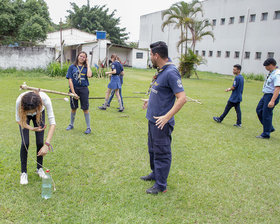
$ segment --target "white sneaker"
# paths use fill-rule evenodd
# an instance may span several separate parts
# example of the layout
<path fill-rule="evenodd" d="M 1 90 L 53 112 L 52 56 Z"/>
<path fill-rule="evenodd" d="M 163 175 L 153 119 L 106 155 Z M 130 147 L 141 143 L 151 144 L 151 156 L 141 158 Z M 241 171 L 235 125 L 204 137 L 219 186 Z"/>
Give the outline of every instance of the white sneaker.
<path fill-rule="evenodd" d="M 27 173 L 23 172 L 21 175 L 20 180 L 20 184 L 24 185 L 28 184 L 28 177 Z"/>
<path fill-rule="evenodd" d="M 45 178 L 46 176 L 46 175 L 43 169 L 42 168 L 38 168 L 40 169 L 37 169 L 36 173 L 38 174 L 40 178 Z"/>

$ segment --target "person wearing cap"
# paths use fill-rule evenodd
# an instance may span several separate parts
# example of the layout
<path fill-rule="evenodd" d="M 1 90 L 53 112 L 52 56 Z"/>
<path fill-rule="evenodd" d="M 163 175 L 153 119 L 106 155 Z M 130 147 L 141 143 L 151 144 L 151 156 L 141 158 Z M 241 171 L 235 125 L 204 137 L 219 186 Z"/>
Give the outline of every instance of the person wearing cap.
<path fill-rule="evenodd" d="M 232 93 L 228 101 L 224 111 L 222 115 L 219 117 L 213 117 L 214 121 L 218 122 L 216 123 L 221 123 L 231 109 L 233 107 L 234 107 L 237 115 L 237 121 L 235 125 L 234 123 L 234 126 L 239 127 L 241 127 L 241 113 L 240 104 L 242 100 L 242 96 L 244 85 L 244 79 L 242 75 L 240 74 L 241 70 L 241 65 L 237 64 L 233 66 L 233 73 L 235 77 L 232 87 L 226 89 L 225 91 L 227 92 L 232 91 Z"/>
<path fill-rule="evenodd" d="M 169 62 L 168 53 L 168 48 L 165 42 L 160 41 L 150 45 L 151 50 L 150 55 L 154 67 L 158 68 L 158 72 L 154 77 L 149 90 L 150 94 L 149 99 L 144 99 L 143 109 L 147 109 L 146 117 L 148 120 L 148 147 L 150 159 L 150 167 L 152 171 L 149 175 L 140 177 L 143 181 L 155 181 L 155 184 L 150 188 L 146 190 L 146 193 L 151 194 L 157 194 L 160 192 L 166 192 L 167 180 L 171 164 L 171 134 L 173 130 L 175 122 L 174 121 L 174 116 L 183 106 L 186 102 L 186 97 L 179 72 L 173 63 Z"/>
<path fill-rule="evenodd" d="M 272 58 L 268 58 L 268 59 L 264 61 L 263 65 L 264 65 L 266 70 L 269 72 L 266 78 L 263 86 L 263 90 L 262 90 L 264 94 L 260 101 L 259 102 L 257 107 L 256 110 L 257 115 L 260 121 L 263 126 L 263 131 L 261 135 L 255 137 L 262 139 L 269 139 L 270 137 L 270 133 L 275 131 L 275 130 L 272 124 L 273 112 L 274 107 L 278 104 L 279 100 L 280 84 L 280 71 L 276 66 L 276 61 Z"/>

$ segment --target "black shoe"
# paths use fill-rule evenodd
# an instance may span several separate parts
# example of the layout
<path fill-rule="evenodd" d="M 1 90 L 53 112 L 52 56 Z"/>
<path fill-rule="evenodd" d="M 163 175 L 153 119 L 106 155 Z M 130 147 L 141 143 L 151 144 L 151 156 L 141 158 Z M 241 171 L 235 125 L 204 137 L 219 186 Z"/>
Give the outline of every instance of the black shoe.
<path fill-rule="evenodd" d="M 256 137 L 256 138 L 263 139 L 269 139 L 269 137 L 265 137 L 261 135 L 257 136 Z"/>
<path fill-rule="evenodd" d="M 275 131 L 274 127 L 270 132 L 271 132 L 271 133 Z"/>
<path fill-rule="evenodd" d="M 118 112 L 123 112 L 124 111 L 124 107 L 123 109 L 119 109 Z"/>
<path fill-rule="evenodd" d="M 167 192 L 167 189 L 163 190 L 157 188 L 153 186 L 153 187 L 150 188 L 146 190 L 146 193 L 149 194 L 158 194 L 159 192 L 163 192 L 163 193 Z"/>
<path fill-rule="evenodd" d="M 103 104 L 102 106 L 97 107 L 101 110 L 106 110 L 106 108 Z"/>
<path fill-rule="evenodd" d="M 141 176 L 140 179 L 146 181 L 150 181 L 154 180 L 153 176 L 154 175 L 150 174 L 146 176 Z"/>
<path fill-rule="evenodd" d="M 219 117 L 213 117 L 213 120 L 217 122 L 217 123 L 221 123 L 221 121 Z"/>
<path fill-rule="evenodd" d="M 233 126 L 240 128 L 241 128 L 241 124 L 234 124 Z"/>

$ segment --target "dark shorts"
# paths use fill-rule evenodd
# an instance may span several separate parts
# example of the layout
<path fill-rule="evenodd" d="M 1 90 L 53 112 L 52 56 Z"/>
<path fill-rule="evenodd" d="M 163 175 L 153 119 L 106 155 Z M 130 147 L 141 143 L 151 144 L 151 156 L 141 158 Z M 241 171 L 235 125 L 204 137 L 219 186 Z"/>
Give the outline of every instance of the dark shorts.
<path fill-rule="evenodd" d="M 84 110 L 88 110 L 89 108 L 89 91 L 88 87 L 74 87 L 75 92 L 80 98 L 81 109 Z M 78 107 L 78 100 L 77 100 L 72 97 L 70 97 L 70 103 L 71 109 L 77 109 Z M 68 91 L 71 92 L 71 90 Z"/>

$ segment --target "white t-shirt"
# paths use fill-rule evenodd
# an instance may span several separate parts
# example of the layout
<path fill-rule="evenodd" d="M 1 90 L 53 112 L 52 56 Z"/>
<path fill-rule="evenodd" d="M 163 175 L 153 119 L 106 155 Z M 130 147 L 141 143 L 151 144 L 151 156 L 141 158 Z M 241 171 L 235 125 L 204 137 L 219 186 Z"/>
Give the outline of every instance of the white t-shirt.
<path fill-rule="evenodd" d="M 49 122 L 50 125 L 55 124 L 56 124 L 51 101 L 49 97 L 46 93 L 42 92 L 39 92 L 39 94 L 42 100 L 43 105 L 41 113 L 45 108 L 47 109 L 47 113 Z M 16 121 L 18 122 L 20 121 L 19 112 L 19 108 L 21 104 L 21 100 L 23 96 L 32 91 L 28 91 L 19 95 L 16 101 Z M 36 115 L 36 112 L 32 114 L 27 114 L 30 115 Z"/>

